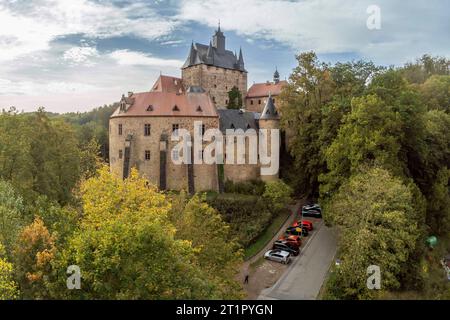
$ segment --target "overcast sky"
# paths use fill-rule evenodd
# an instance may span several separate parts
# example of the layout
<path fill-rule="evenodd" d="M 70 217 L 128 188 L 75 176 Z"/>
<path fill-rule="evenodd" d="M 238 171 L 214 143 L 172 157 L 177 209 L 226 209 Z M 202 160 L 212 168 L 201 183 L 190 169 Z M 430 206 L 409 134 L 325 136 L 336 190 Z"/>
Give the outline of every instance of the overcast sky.
<path fill-rule="evenodd" d="M 295 65 L 295 54 L 313 49 L 323 61 L 330 62 L 366 59 L 382 65 L 398 65 L 411 61 L 425 53 L 450 57 L 450 1 L 442 0 L 413 1 L 377 0 L 309 0 L 297 1 L 265 0 L 136 0 L 0 0 L 0 109 L 15 106 L 20 110 L 31 111 L 40 106 L 54 112 L 84 111 L 119 100 L 122 93 L 129 91 L 148 91 L 160 73 L 180 77 L 180 68 L 187 56 L 191 41 L 208 44 L 219 20 L 227 42 L 227 49 L 235 51 L 242 47 L 250 84 L 271 79 L 276 65 L 282 78 L 288 77 L 290 71 Z M 377 5 L 381 11 L 381 29 L 369 30 L 366 24 L 369 15 L 366 9 L 371 5 Z"/>

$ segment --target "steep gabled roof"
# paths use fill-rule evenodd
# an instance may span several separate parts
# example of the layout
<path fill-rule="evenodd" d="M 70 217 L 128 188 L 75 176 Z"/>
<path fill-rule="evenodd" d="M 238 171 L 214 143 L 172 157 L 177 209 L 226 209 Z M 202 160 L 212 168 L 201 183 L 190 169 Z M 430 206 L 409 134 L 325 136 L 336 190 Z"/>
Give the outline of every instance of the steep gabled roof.
<path fill-rule="evenodd" d="M 272 96 L 276 96 L 280 94 L 283 87 L 283 86 L 287 85 L 287 81 L 283 80 L 284 81 L 280 81 L 277 83 L 272 82 L 260 83 L 256 83 L 251 86 L 248 91 L 246 97 L 249 98 L 267 97 L 269 95 L 269 91 L 272 95 Z"/>
<path fill-rule="evenodd" d="M 243 58 L 242 51 L 241 51 L 238 59 L 233 52 L 229 50 L 225 50 L 224 53 L 219 53 L 217 49 L 211 45 L 206 45 L 198 43 L 194 43 L 192 46 L 188 57 L 182 67 L 182 69 L 195 65 L 201 64 L 205 64 L 218 67 L 243 71 L 245 71 Z"/>
<path fill-rule="evenodd" d="M 130 104 L 126 110 L 122 110 L 118 107 L 111 117 L 137 117 L 144 116 L 148 117 L 157 116 L 175 116 L 198 117 L 218 117 L 217 109 L 209 95 L 202 88 L 196 87 L 188 87 L 187 93 L 183 88 L 183 84 L 181 79 L 175 77 L 165 76 L 161 75 L 153 86 L 150 92 L 134 93 L 130 96 L 125 98 Z"/>

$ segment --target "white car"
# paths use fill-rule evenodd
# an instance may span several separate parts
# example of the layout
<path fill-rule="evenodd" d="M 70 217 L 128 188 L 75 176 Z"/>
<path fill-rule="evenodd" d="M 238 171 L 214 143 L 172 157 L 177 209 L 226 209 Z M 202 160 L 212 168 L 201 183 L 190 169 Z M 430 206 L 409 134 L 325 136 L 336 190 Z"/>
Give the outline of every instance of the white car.
<path fill-rule="evenodd" d="M 270 260 L 282 263 L 284 264 L 288 264 L 290 261 L 290 253 L 282 250 L 278 250 L 276 249 L 274 250 L 270 250 L 268 251 L 264 254 L 264 258 Z"/>

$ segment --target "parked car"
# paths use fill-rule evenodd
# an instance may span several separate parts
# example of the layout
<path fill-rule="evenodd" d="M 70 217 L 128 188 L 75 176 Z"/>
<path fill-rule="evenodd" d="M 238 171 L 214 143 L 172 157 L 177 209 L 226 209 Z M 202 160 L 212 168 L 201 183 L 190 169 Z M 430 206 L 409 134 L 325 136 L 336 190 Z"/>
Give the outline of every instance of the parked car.
<path fill-rule="evenodd" d="M 294 227 L 288 227 L 286 230 L 286 234 L 290 235 L 305 236 L 305 237 L 308 236 L 308 230 L 306 228 Z"/>
<path fill-rule="evenodd" d="M 298 227 L 299 226 L 307 229 L 308 231 L 312 231 L 313 229 L 313 223 L 311 221 L 307 220 L 299 220 L 294 222 L 292 226 L 294 227 Z M 301 226 L 300 224 L 301 222 Z"/>
<path fill-rule="evenodd" d="M 300 247 L 302 243 L 301 238 L 300 236 L 296 235 L 288 235 L 284 236 L 281 236 L 279 239 L 279 240 L 288 242 L 293 245 L 297 247 Z"/>
<path fill-rule="evenodd" d="M 307 204 L 302 207 L 303 210 L 316 210 L 321 211 L 321 208 L 319 204 Z"/>
<path fill-rule="evenodd" d="M 300 251 L 298 246 L 296 246 L 293 244 L 286 241 L 278 240 L 274 242 L 273 245 L 272 249 L 279 249 L 288 252 L 294 256 L 296 256 L 298 255 Z"/>
<path fill-rule="evenodd" d="M 275 250 L 271 250 L 267 251 L 264 255 L 264 258 L 270 260 L 282 263 L 284 264 L 288 264 L 290 261 L 290 253 L 282 250 L 277 249 Z"/>
<path fill-rule="evenodd" d="M 312 209 L 308 210 L 302 209 L 301 213 L 303 217 L 307 217 L 322 218 L 322 212 L 316 209 Z"/>

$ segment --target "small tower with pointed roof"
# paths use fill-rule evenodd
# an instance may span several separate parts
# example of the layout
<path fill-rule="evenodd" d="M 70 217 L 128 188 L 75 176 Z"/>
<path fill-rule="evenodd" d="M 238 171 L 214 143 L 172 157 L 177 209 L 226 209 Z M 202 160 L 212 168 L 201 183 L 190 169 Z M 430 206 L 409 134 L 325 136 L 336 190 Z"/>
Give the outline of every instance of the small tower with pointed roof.
<path fill-rule="evenodd" d="M 272 133 L 271 129 L 280 130 L 280 118 L 277 110 L 275 106 L 272 97 L 270 92 L 262 113 L 261 114 L 259 120 L 259 129 L 267 129 L 267 147 L 270 156 L 271 149 L 272 137 L 271 138 Z M 261 175 L 261 180 L 266 181 L 270 181 L 277 180 L 279 176 L 277 170 L 277 173 L 272 175 Z M 269 167 L 269 165 L 262 165 L 261 163 L 261 167 L 265 167 L 265 166 Z M 281 139 L 278 144 L 280 145 Z"/>
<path fill-rule="evenodd" d="M 277 84 L 278 84 L 280 80 L 280 76 L 278 71 L 276 66 L 276 69 L 274 73 L 273 80 L 274 83 Z"/>
<path fill-rule="evenodd" d="M 218 53 L 221 54 L 225 53 L 225 37 L 223 33 L 221 32 L 220 23 L 220 21 L 218 27 L 218 28 L 213 37 L 213 45 L 217 50 Z"/>

